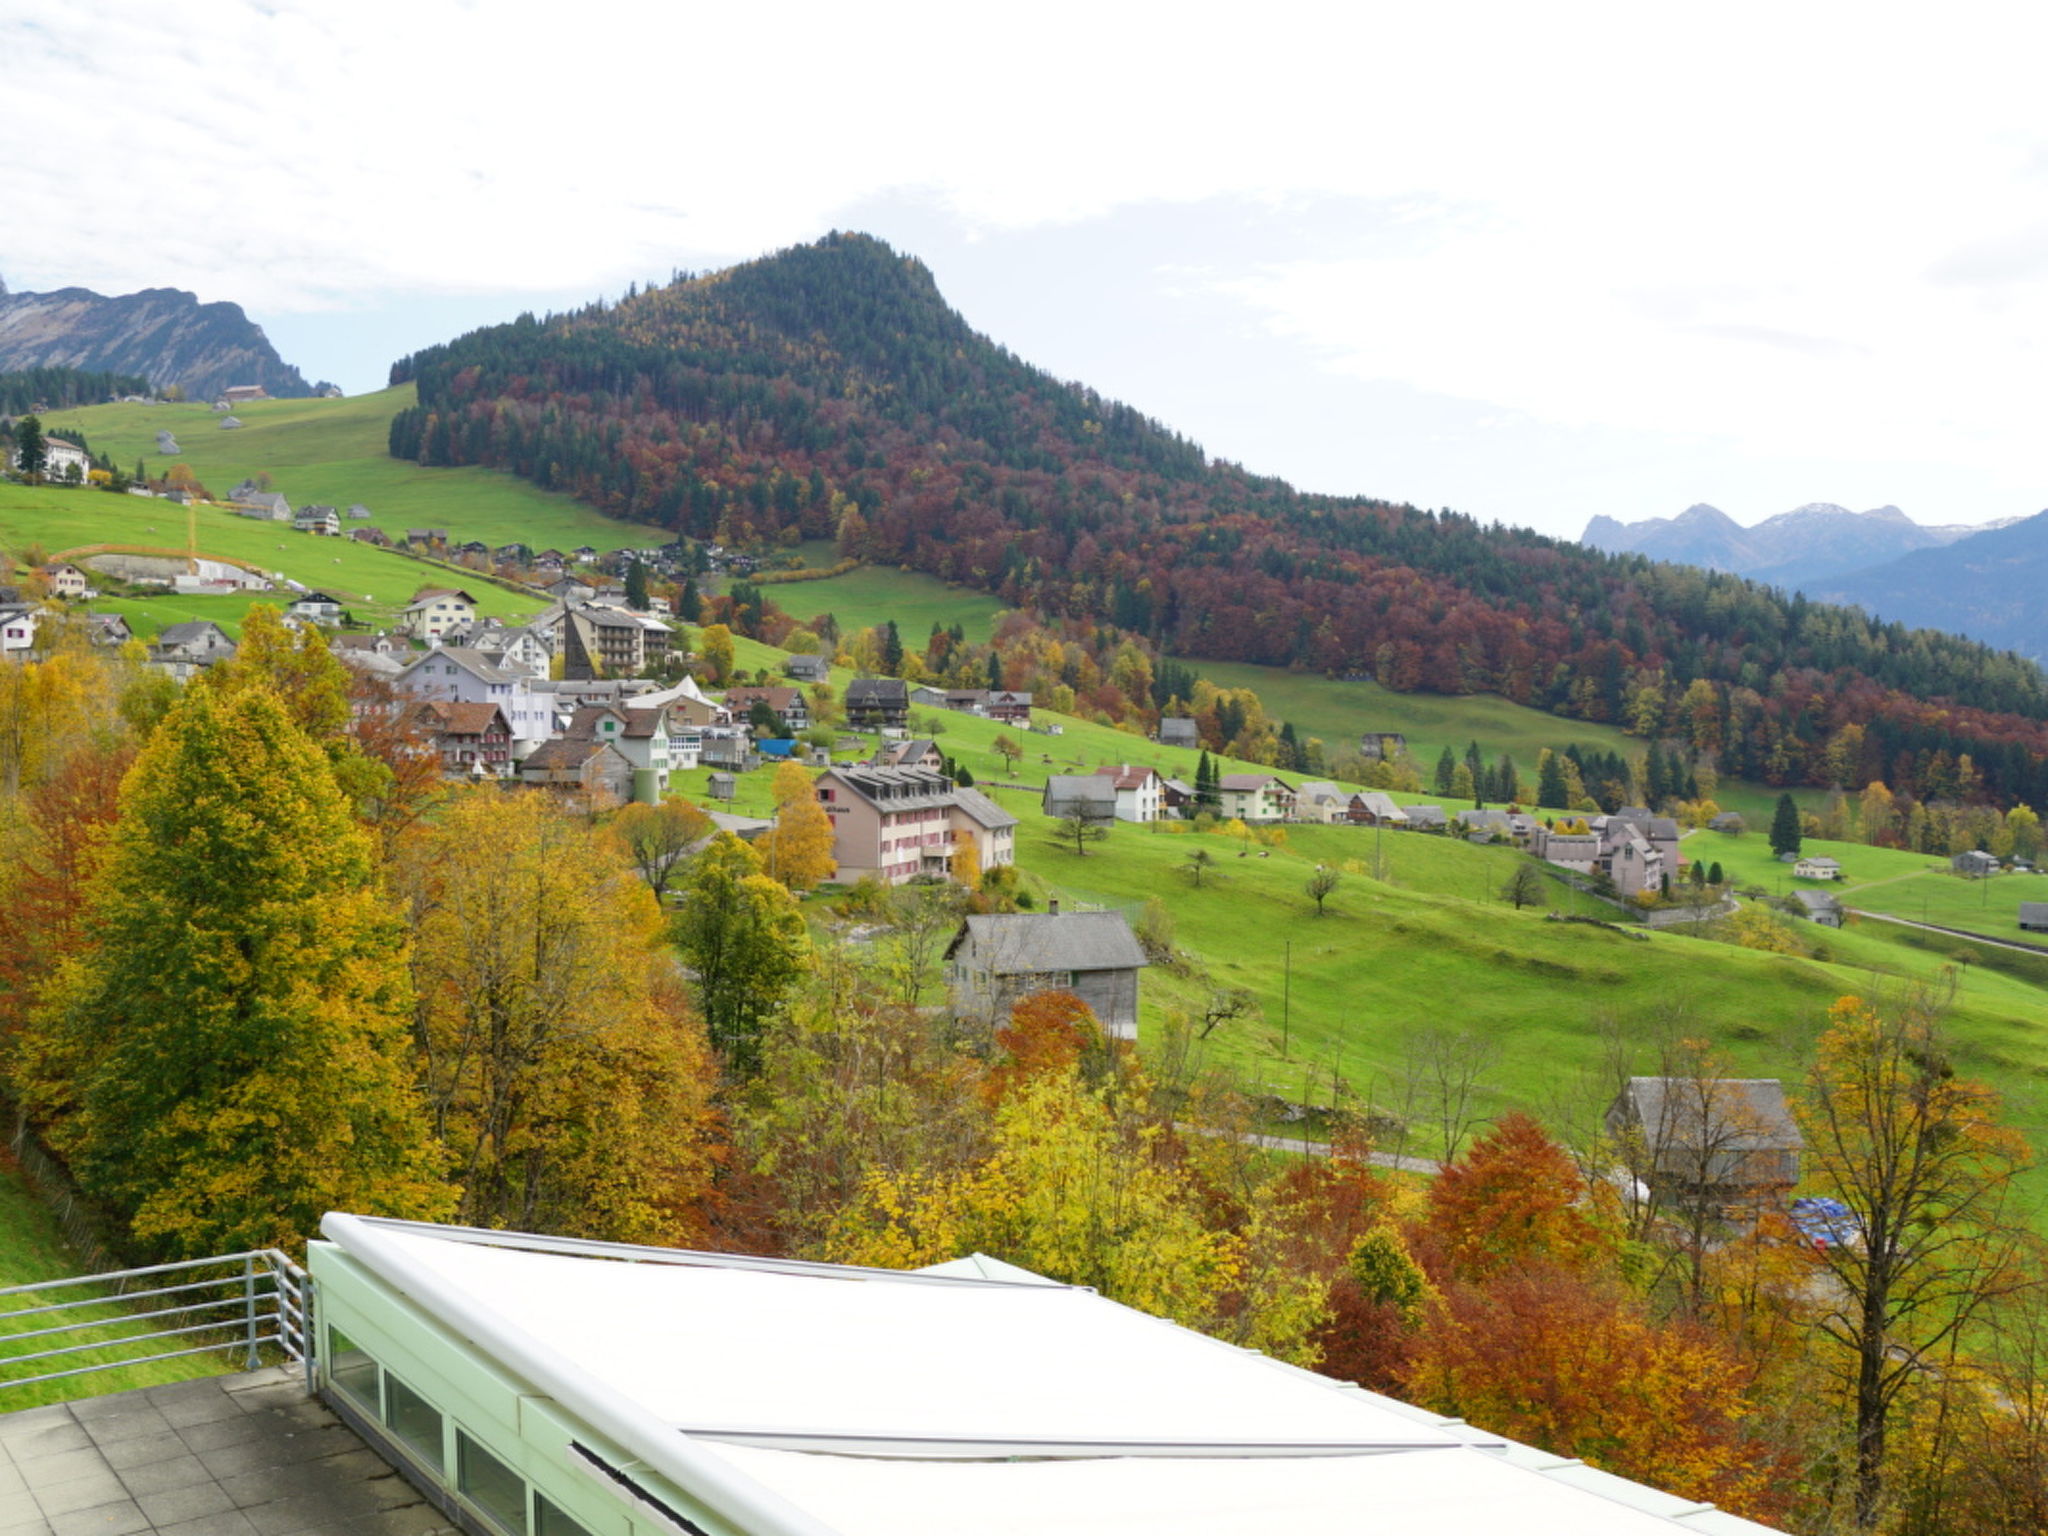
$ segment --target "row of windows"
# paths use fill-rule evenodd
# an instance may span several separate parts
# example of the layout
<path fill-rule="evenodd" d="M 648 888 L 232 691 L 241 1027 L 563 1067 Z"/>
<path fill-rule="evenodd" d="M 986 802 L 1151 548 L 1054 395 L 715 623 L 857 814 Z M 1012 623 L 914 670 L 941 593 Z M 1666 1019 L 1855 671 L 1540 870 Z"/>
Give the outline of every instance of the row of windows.
<path fill-rule="evenodd" d="M 449 1484 L 449 1427 L 442 1412 L 335 1328 L 328 1331 L 331 1380 L 443 1482 Z M 452 1430 L 454 1468 L 452 1486 L 466 1502 L 509 1536 L 591 1536 L 590 1532 L 459 1427 Z"/>

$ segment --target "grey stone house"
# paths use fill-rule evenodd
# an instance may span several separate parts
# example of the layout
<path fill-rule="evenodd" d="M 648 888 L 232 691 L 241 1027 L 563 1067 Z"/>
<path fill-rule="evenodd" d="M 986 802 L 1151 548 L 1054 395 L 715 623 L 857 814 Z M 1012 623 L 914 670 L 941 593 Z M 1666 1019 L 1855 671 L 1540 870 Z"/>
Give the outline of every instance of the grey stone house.
<path fill-rule="evenodd" d="M 998 1023 L 1017 999 L 1046 991 L 1070 991 L 1090 1007 L 1108 1036 L 1136 1039 L 1139 996 L 1139 971 L 1149 963 L 1125 916 L 1116 912 L 1061 913 L 1054 910 L 1041 914 L 996 914 L 968 916 L 945 951 L 954 1010 L 962 1015 Z"/>
<path fill-rule="evenodd" d="M 1780 1196 L 1798 1183 L 1803 1137 L 1787 1106 L 1781 1083 L 1775 1079 L 1709 1079 L 1634 1077 L 1606 1112 L 1606 1126 L 1638 1165 L 1636 1172 L 1660 1198 L 1674 1202 L 1703 1201 L 1716 1205 L 1747 1204 Z"/>

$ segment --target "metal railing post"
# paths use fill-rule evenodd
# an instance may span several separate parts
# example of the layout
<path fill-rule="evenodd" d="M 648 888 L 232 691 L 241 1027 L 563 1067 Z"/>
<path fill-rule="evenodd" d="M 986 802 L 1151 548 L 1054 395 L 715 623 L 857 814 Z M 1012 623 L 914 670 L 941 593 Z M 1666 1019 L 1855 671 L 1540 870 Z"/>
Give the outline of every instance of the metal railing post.
<path fill-rule="evenodd" d="M 245 1260 L 244 1297 L 246 1312 L 246 1348 L 244 1370 L 255 1371 L 260 1365 L 259 1332 L 256 1305 L 256 1254 L 250 1253 Z M 280 1303 L 280 1323 L 282 1323 L 282 1311 Z"/>

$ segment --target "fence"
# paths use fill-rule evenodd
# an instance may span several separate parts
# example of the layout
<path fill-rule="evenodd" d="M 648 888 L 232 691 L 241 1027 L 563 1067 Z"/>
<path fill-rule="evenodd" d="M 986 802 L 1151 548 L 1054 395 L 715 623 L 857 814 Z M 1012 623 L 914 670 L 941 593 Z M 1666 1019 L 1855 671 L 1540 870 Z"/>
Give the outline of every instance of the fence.
<path fill-rule="evenodd" d="M 310 1279 L 298 1265 L 278 1250 L 254 1251 L 0 1288 L 0 1349 L 0 1408 L 5 1408 L 7 1388 L 215 1352 L 239 1353 L 241 1369 L 255 1369 L 264 1362 L 266 1349 L 304 1366 L 310 1388 L 313 1362 Z M 21 1375 L 21 1367 L 44 1367 Z"/>

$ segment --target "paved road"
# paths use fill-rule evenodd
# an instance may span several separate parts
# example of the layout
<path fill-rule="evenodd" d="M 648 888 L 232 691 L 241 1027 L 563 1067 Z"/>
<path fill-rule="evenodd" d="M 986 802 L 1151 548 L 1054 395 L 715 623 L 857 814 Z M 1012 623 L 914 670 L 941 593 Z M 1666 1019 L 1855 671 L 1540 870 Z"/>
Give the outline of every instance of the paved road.
<path fill-rule="evenodd" d="M 1992 938 L 1972 931 L 1937 925 L 1861 909 L 1849 908 L 1847 910 L 1860 917 L 1966 939 L 1973 943 L 2034 955 L 2048 954 L 2048 947 Z"/>
<path fill-rule="evenodd" d="M 1259 1133 L 1241 1133 L 1238 1139 L 1250 1145 L 1308 1156 L 1328 1156 L 1330 1151 L 1328 1143 Z M 1373 1152 L 1368 1155 L 1368 1161 L 1374 1166 L 1434 1175 L 1441 1165 L 1435 1160 L 1391 1153 Z M 1231 1134 L 1218 1128 L 1177 1123 L 1176 1128 L 1183 1133 L 1217 1137 Z"/>

